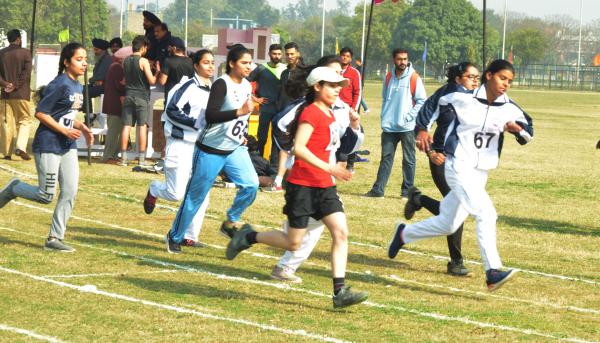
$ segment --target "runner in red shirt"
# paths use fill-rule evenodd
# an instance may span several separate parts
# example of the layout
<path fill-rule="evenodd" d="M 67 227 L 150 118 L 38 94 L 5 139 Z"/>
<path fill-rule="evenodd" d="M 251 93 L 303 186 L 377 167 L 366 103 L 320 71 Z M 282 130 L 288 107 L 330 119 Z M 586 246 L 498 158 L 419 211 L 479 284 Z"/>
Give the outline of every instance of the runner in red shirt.
<path fill-rule="evenodd" d="M 234 236 L 228 245 L 226 255 L 231 261 L 242 251 L 257 243 L 261 243 L 271 246 L 293 251 L 299 248 L 306 231 L 310 217 L 323 222 L 332 234 L 332 272 L 334 293 L 333 300 L 333 307 L 344 307 L 360 303 L 366 300 L 368 296 L 366 292 L 355 292 L 345 285 L 345 275 L 348 251 L 348 227 L 342 203 L 337 193 L 334 178 L 344 181 L 351 180 L 352 173 L 335 163 L 335 153 L 340 144 L 337 124 L 331 108 L 339 94 L 341 88 L 347 85 L 348 81 L 331 68 L 325 67 L 316 67 L 308 76 L 307 83 L 310 87 L 306 96 L 306 103 L 299 107 L 296 120 L 292 121 L 289 131 L 294 133 L 294 152 L 296 159 L 289 176 L 285 196 L 286 203 L 283 212 L 287 215 L 289 226 L 287 232 L 276 231 L 264 232 L 257 232 L 247 223 Z"/>

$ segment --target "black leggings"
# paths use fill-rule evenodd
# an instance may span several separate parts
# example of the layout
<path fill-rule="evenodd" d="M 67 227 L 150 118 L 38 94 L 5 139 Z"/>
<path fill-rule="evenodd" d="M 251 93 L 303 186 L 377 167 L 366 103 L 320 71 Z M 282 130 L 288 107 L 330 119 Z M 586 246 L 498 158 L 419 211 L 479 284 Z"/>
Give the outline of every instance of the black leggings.
<path fill-rule="evenodd" d="M 449 252 L 452 261 L 462 261 L 462 256 L 461 252 L 462 240 L 463 224 L 461 224 L 457 231 L 451 235 L 447 236 L 447 240 Z M 443 196 L 445 196 L 451 191 L 446 181 L 444 171 L 444 164 L 439 166 L 429 161 L 430 168 L 432 177 L 435 184 Z M 425 195 L 421 195 L 420 200 L 422 206 L 435 215 L 439 215 L 440 211 L 440 201 L 436 200 Z"/>

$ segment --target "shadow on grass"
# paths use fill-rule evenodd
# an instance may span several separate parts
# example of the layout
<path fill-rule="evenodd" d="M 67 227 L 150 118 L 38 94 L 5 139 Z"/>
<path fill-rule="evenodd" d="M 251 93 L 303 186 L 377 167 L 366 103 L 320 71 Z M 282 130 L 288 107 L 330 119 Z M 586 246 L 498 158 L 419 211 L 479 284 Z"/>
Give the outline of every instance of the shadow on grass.
<path fill-rule="evenodd" d="M 77 232 L 104 237 L 109 237 L 131 239 L 147 241 L 156 242 L 160 241 L 160 237 L 152 237 L 148 235 L 144 234 L 137 233 L 120 229 L 106 228 L 91 227 L 75 226 L 70 226 L 69 229 Z"/>
<path fill-rule="evenodd" d="M 498 217 L 498 221 L 518 228 L 523 228 L 529 230 L 567 234 L 585 236 L 600 237 L 600 227 L 581 227 L 570 223 L 541 219 L 526 218 L 507 216 L 502 215 Z"/>
<path fill-rule="evenodd" d="M 285 300 L 285 294 L 283 298 L 275 296 L 271 297 L 263 297 L 252 291 L 245 293 L 234 290 L 229 290 L 218 287 L 209 286 L 200 284 L 187 282 L 166 280 L 158 280 L 130 277 L 122 277 L 121 279 L 143 289 L 155 292 L 164 293 L 166 292 L 180 295 L 185 294 L 194 296 L 216 298 L 227 300 L 234 299 L 251 299 L 254 301 L 262 301 L 280 305 L 295 306 L 300 306 L 310 308 L 317 310 L 322 310 L 322 307 L 310 306 L 305 303 L 294 302 Z"/>
<path fill-rule="evenodd" d="M 22 246 L 26 248 L 38 249 L 42 252 L 44 245 L 43 241 L 45 240 L 41 239 L 40 240 L 41 243 L 39 245 L 24 241 L 10 239 L 6 237 L 1 237 L 0 235 L 0 245 L 11 245 L 13 244 Z"/>
<path fill-rule="evenodd" d="M 154 245 L 146 244 L 139 242 L 128 240 L 119 239 L 110 237 L 87 237 L 80 236 L 76 237 L 72 239 L 78 242 L 91 245 L 102 246 L 108 248 L 113 248 L 117 247 L 126 248 L 142 249 L 155 251 L 160 248 L 158 245 Z M 158 243 L 158 239 L 156 242 Z"/>

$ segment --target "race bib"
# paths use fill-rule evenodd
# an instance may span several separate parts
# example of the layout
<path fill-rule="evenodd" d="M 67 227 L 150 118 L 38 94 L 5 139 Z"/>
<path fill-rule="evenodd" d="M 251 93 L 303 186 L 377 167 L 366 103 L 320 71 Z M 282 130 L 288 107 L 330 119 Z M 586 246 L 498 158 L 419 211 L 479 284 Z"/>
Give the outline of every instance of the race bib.
<path fill-rule="evenodd" d="M 71 129 L 73 128 L 73 124 L 77 114 L 77 111 L 71 111 L 59 118 L 58 123 L 62 126 L 66 128 Z"/>
<path fill-rule="evenodd" d="M 248 114 L 238 118 L 238 119 L 230 124 L 226 132 L 227 137 L 240 144 L 244 142 L 245 137 L 247 136 L 249 123 L 249 118 L 250 114 Z"/>

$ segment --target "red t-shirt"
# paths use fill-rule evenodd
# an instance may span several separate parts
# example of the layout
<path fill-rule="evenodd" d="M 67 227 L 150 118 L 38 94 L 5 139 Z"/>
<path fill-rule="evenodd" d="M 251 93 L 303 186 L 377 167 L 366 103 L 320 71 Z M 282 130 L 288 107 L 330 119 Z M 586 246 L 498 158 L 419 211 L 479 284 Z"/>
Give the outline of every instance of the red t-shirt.
<path fill-rule="evenodd" d="M 327 163 L 331 163 L 339 142 L 339 135 L 336 130 L 336 125 L 333 113 L 329 111 L 329 117 L 318 107 L 313 103 L 304 109 L 299 118 L 299 124 L 305 122 L 311 125 L 314 129 L 307 143 L 307 148 L 318 158 Z M 330 187 L 335 185 L 333 178 L 329 173 L 311 165 L 297 157 L 288 178 L 289 182 L 299 185 L 311 187 L 325 188 Z"/>

